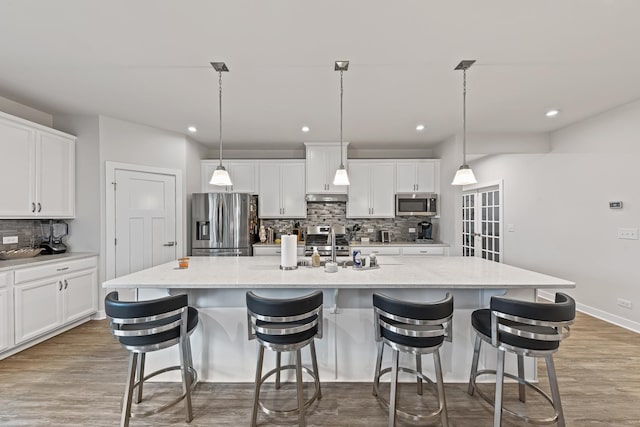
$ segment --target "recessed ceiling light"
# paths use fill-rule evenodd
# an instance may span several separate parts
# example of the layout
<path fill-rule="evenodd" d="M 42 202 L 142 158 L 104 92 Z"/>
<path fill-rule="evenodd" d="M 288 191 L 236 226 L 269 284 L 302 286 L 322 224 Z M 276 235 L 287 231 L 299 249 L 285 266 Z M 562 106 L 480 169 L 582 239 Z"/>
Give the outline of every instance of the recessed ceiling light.
<path fill-rule="evenodd" d="M 556 109 L 552 109 L 548 111 L 545 114 L 546 117 L 553 117 L 559 114 L 560 110 Z"/>
<path fill-rule="evenodd" d="M 416 130 L 419 131 L 420 131 L 424 130 L 425 126 L 422 124 L 420 124 L 416 126 Z"/>
<path fill-rule="evenodd" d="M 310 130 L 311 129 L 307 126 L 304 126 L 301 128 L 302 132 L 309 132 Z"/>
<path fill-rule="evenodd" d="M 189 126 L 188 129 L 189 132 L 193 133 L 197 132 L 197 128 L 194 126 Z"/>

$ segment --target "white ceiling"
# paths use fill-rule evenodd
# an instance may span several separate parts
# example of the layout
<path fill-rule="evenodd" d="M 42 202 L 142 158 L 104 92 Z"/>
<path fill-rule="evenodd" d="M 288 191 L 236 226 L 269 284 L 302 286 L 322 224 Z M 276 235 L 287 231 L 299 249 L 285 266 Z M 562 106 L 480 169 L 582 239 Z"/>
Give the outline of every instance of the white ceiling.
<path fill-rule="evenodd" d="M 218 147 L 217 75 L 208 62 L 225 61 L 231 70 L 223 75 L 223 118 L 225 146 L 238 148 L 299 146 L 302 141 L 339 141 L 339 74 L 333 70 L 334 60 L 352 61 L 344 77 L 344 139 L 356 147 L 427 147 L 457 132 L 461 126 L 462 74 L 453 69 L 462 58 L 478 60 L 468 73 L 468 132 L 548 132 L 640 97 L 639 0 L 455 0 L 441 1 L 316 0 L 222 1 L 200 0 L 171 1 L 167 0 L 0 0 L 0 95 L 51 113 L 101 114 L 187 134 L 187 125 L 198 126 L 197 140 Z M 552 107 L 563 110 L 560 116 L 549 120 L 543 113 Z M 414 130 L 418 122 L 427 126 L 422 133 Z M 299 129 L 305 124 L 312 130 L 305 135 Z"/>

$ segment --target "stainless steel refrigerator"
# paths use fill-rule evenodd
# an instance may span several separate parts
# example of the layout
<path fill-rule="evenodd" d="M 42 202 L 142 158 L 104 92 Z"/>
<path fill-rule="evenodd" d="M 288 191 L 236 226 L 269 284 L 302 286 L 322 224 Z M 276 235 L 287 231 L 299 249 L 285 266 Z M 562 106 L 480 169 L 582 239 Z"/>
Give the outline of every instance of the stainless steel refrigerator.
<path fill-rule="evenodd" d="M 244 193 L 193 193 L 192 200 L 191 231 L 192 235 L 192 256 L 252 256 L 252 246 L 256 241 L 258 230 L 257 207 L 257 196 Z"/>

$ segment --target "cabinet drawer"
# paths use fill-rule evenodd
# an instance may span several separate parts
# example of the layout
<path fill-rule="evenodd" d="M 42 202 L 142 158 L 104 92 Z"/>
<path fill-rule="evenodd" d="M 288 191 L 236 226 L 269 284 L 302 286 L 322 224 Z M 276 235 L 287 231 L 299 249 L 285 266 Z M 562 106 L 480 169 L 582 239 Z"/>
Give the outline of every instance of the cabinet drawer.
<path fill-rule="evenodd" d="M 4 273 L 0 273 L 0 288 L 7 287 L 10 283 L 10 275 L 14 273 L 12 272 L 2 272 Z"/>
<path fill-rule="evenodd" d="M 355 247 L 351 247 L 351 252 L 356 249 L 361 251 L 361 255 L 365 256 L 371 254 L 371 252 L 375 252 L 379 255 L 400 255 L 400 247 L 384 246 L 359 246 Z"/>
<path fill-rule="evenodd" d="M 403 247 L 403 255 L 444 255 L 444 247 L 427 247 L 422 246 L 418 247 Z"/>
<path fill-rule="evenodd" d="M 63 274 L 84 269 L 95 268 L 97 265 L 95 257 L 76 260 L 64 261 L 31 268 L 20 269 L 15 271 L 15 283 L 17 284 Z"/>
<path fill-rule="evenodd" d="M 253 251 L 253 256 L 281 256 L 281 248 L 277 246 L 265 247 L 258 247 L 254 246 Z M 304 246 L 297 246 L 297 256 L 300 257 L 304 256 Z"/>

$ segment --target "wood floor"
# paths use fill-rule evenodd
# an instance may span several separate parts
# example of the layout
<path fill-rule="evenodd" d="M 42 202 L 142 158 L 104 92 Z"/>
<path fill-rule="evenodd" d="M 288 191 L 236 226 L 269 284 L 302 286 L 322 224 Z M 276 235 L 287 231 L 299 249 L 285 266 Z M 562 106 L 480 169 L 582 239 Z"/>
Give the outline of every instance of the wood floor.
<path fill-rule="evenodd" d="M 4 360 L 0 361 L 0 426 L 116 426 L 119 421 L 119 409 L 127 368 L 127 354 L 111 336 L 106 321 L 93 321 Z M 571 337 L 563 343 L 555 357 L 567 426 L 640 426 L 640 334 L 636 334 L 578 313 Z M 184 423 L 181 405 L 154 417 L 133 419 L 131 426 L 219 426 L 245 426 L 249 424 L 252 396 L 252 384 L 238 384 L 202 383 L 197 385 L 193 400 L 194 420 L 189 424 Z M 371 395 L 371 385 L 364 383 L 323 383 L 323 399 L 312 406 L 308 416 L 308 425 L 329 426 L 386 426 L 386 413 Z M 464 427 L 491 426 L 492 410 L 478 397 L 469 397 L 464 384 L 446 384 L 446 395 L 451 426 Z M 296 425 L 296 417 L 274 418 L 259 414 L 259 425 Z M 144 391 L 158 398 L 166 397 L 168 384 L 150 384 Z M 402 386 L 402 402 L 410 402 L 415 399 L 414 386 Z M 533 414 L 547 409 L 529 392 Z M 517 393 L 513 384 L 507 384 L 504 393 L 514 397 Z M 504 426 L 522 425 L 505 417 Z M 547 376 L 543 363 L 539 363 L 540 378 Z M 424 404 L 431 404 L 430 395 L 425 393 Z M 547 382 L 543 379 L 540 384 L 546 388 Z M 518 400 L 509 399 L 514 406 Z"/>

